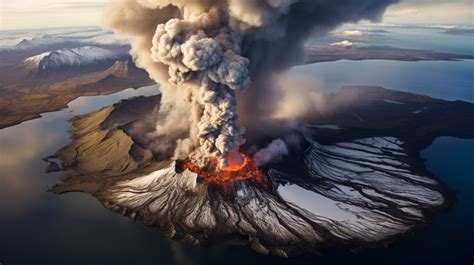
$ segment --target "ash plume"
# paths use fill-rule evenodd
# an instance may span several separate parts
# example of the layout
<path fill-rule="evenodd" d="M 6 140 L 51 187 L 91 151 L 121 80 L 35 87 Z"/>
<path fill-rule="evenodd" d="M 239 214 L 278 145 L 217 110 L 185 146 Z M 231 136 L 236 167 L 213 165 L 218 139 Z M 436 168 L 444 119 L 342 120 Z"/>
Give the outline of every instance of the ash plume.
<path fill-rule="evenodd" d="M 174 148 L 174 158 L 190 158 L 200 166 L 205 166 L 210 159 L 218 158 L 221 167 L 226 167 L 228 155 L 237 152 L 244 141 L 245 126 L 252 129 L 252 125 L 268 116 L 274 102 L 278 101 L 277 95 L 273 95 L 271 81 L 272 77 L 302 60 L 304 40 L 311 35 L 331 30 L 343 23 L 366 19 L 375 20 L 379 18 L 387 6 L 398 0 L 169 0 L 117 0 L 110 3 L 106 12 L 104 24 L 106 28 L 130 37 L 132 42 L 131 52 L 138 66 L 147 70 L 151 77 L 160 84 L 162 99 L 157 121 L 156 132 L 151 134 L 157 151 L 166 152 Z M 249 91 L 241 93 L 250 87 Z"/>

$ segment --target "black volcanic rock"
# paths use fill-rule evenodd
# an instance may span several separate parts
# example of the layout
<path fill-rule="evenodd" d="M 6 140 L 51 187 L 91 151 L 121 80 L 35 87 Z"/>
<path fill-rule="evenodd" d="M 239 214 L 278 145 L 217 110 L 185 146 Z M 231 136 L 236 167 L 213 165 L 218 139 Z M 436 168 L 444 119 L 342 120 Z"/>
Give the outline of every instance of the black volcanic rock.
<path fill-rule="evenodd" d="M 47 167 L 46 169 L 46 173 L 56 172 L 61 171 L 61 169 L 59 165 L 55 162 L 50 162 Z"/>
<path fill-rule="evenodd" d="M 327 108 L 325 112 L 315 114 L 305 118 L 304 122 L 315 125 L 331 124 L 347 130 L 319 130 L 321 134 L 327 133 L 329 138 L 338 135 L 346 139 L 352 135 L 384 135 L 388 135 L 406 139 L 415 139 L 421 146 L 425 146 L 433 141 L 434 137 L 446 135 L 462 138 L 474 138 L 474 128 L 469 121 L 469 117 L 474 117 L 474 105 L 470 103 L 461 101 L 447 101 L 410 93 L 385 89 L 380 87 L 354 86 L 347 86 L 337 90 L 326 97 Z"/>

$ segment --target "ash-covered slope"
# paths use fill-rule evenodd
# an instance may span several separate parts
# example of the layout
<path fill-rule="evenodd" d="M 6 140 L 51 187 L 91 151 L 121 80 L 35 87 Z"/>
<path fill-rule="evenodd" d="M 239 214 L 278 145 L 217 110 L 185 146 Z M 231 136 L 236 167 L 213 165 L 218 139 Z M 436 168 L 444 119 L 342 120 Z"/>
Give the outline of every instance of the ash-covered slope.
<path fill-rule="evenodd" d="M 120 128 L 112 130 L 97 130 L 97 126 L 102 123 L 97 115 L 92 124 L 85 121 L 73 129 L 79 136 L 70 147 L 62 150 L 60 156 L 64 158 L 71 154 L 67 149 L 76 150 L 79 160 L 69 158 L 68 161 L 80 161 L 77 166 L 87 180 L 77 182 L 78 176 L 68 175 L 69 184 L 53 188 L 57 192 L 80 190 L 91 193 L 104 203 L 106 207 L 140 221 L 147 225 L 160 228 L 165 236 L 197 245 L 224 240 L 232 240 L 247 243 L 255 250 L 263 253 L 284 256 L 302 252 L 312 252 L 329 247 L 353 248 L 385 242 L 410 230 L 418 225 L 425 223 L 429 215 L 446 204 L 440 184 L 419 171 L 417 161 L 407 156 L 402 141 L 391 137 L 376 137 L 340 143 L 330 146 L 321 145 L 308 136 L 304 138 L 310 145 L 301 163 L 293 165 L 301 169 L 299 174 L 270 168 L 267 172 L 272 185 L 266 187 L 251 181 L 234 182 L 230 195 L 222 191 L 219 186 L 203 182 L 197 174 L 188 170 L 182 171 L 176 163 L 164 162 L 160 165 L 151 163 L 150 155 L 138 159 L 133 142 Z M 113 171 L 117 173 L 116 177 L 102 178 Z M 92 153 L 98 153 L 101 158 L 91 160 Z M 96 137 L 97 141 L 88 142 L 92 137 Z M 93 172 L 104 172 L 101 176 Z M 102 110 L 100 117 L 105 117 Z"/>
<path fill-rule="evenodd" d="M 473 133 L 462 128 L 462 122 L 446 131 L 443 125 L 458 114 L 474 110 L 474 104 L 442 101 L 400 92 L 371 87 L 367 88 L 358 87 L 356 91 L 364 91 L 368 102 L 379 102 L 377 113 L 370 117 L 364 115 L 364 105 L 357 101 L 357 106 L 346 101 L 340 112 L 313 118 L 312 123 L 327 122 L 344 126 L 338 129 L 310 126 L 304 126 L 286 130 L 280 128 L 280 135 L 267 137 L 282 137 L 281 133 L 298 139 L 290 148 L 289 155 L 280 162 L 270 164 L 263 169 L 269 181 L 266 185 L 251 179 L 234 182 L 230 188 L 212 183 L 183 167 L 180 161 L 172 161 L 162 157 L 138 137 L 136 128 L 144 125 L 143 121 L 150 114 L 155 113 L 160 96 L 132 99 L 71 120 L 73 141 L 57 153 L 67 172 L 62 178 L 63 183 L 52 188 L 54 192 L 82 191 L 94 195 L 108 208 L 150 226 L 159 228 L 166 236 L 196 245 L 222 242 L 245 243 L 255 250 L 264 253 L 286 256 L 304 252 L 319 252 L 328 248 L 347 249 L 385 244 L 428 222 L 431 215 L 449 206 L 452 201 L 451 192 L 428 173 L 418 155 L 420 148 L 440 134 L 474 137 Z M 401 115 L 410 126 L 399 128 L 385 121 L 386 113 Z M 355 90 L 345 88 L 331 96 L 335 100 L 339 97 L 347 99 Z M 424 108 L 423 116 L 413 113 L 421 104 Z M 360 123 L 371 120 L 369 127 L 360 127 Z M 424 122 L 417 126 L 412 122 L 422 118 Z M 444 115 L 438 115 L 437 108 L 444 109 Z M 359 123 L 350 124 L 351 119 L 357 119 Z M 394 114 L 394 105 L 401 106 Z M 359 116 L 366 117 L 366 121 L 360 121 Z M 142 135 L 147 131 L 141 127 Z"/>
<path fill-rule="evenodd" d="M 22 62 L 31 75 L 46 75 L 54 71 L 93 66 L 101 64 L 109 64 L 116 59 L 116 55 L 111 51 L 101 48 L 91 46 L 69 49 L 63 49 L 47 52 L 27 58 Z"/>
<path fill-rule="evenodd" d="M 196 244 L 224 238 L 236 238 L 248 243 L 256 251 L 284 256 L 302 251 L 309 252 L 329 246 L 357 247 L 385 241 L 397 236 L 426 221 L 427 214 L 444 205 L 444 199 L 437 181 L 416 173 L 410 162 L 402 162 L 401 157 L 406 156 L 401 141 L 395 138 L 374 137 L 352 142 L 346 142 L 333 146 L 325 146 L 312 141 L 310 149 L 304 157 L 306 172 L 298 179 L 304 179 L 304 185 L 293 183 L 294 175 L 271 169 L 267 173 L 274 184 L 273 188 L 265 188 L 248 181 L 234 183 L 231 195 L 221 193 L 208 184 L 199 181 L 199 175 L 188 170 L 180 173 L 174 163 L 163 169 L 128 180 L 120 181 L 107 187 L 96 194 L 105 206 L 163 230 L 167 236 Z"/>

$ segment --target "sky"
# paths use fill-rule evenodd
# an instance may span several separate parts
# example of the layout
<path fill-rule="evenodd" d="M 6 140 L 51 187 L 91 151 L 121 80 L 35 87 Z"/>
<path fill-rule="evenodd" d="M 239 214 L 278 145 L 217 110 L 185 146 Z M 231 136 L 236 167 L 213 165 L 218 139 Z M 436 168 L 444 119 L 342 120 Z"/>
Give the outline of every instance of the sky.
<path fill-rule="evenodd" d="M 1 30 L 60 27 L 98 26 L 101 22 L 102 13 L 109 0 L 0 0 L 0 26 Z M 450 25 L 455 24 L 474 25 L 474 5 L 472 0 L 403 0 L 400 4 L 392 6 L 388 9 L 382 22 L 388 24 L 435 24 Z"/>

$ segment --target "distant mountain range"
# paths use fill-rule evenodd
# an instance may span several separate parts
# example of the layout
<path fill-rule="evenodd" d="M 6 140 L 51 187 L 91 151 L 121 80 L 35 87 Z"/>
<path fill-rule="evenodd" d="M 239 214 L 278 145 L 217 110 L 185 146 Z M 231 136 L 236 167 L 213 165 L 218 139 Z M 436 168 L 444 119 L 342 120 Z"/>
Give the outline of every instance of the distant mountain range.
<path fill-rule="evenodd" d="M 21 51 L 26 50 L 47 49 L 56 46 L 61 45 L 65 46 L 70 45 L 91 45 L 114 46 L 129 46 L 129 40 L 109 32 L 104 32 L 98 29 L 92 31 L 88 30 L 69 33 L 55 34 L 32 33 L 5 35 L 0 37 L 0 52 L 5 51 Z"/>
<path fill-rule="evenodd" d="M 14 39 L 10 44 L 15 44 L 14 47 L 13 45 L 8 48 L 15 49 L 30 49 L 45 46 L 57 44 L 66 42 L 64 41 L 66 40 L 60 37 L 48 35 L 42 35 L 44 36 L 40 36 L 29 38 L 17 38 L 18 43 L 16 45 Z"/>
<path fill-rule="evenodd" d="M 56 110 L 64 107 L 72 100 L 83 95 L 97 95 L 114 93 L 129 88 L 135 88 L 153 84 L 144 70 L 137 68 L 128 52 L 130 48 L 127 40 L 99 29 L 68 30 L 64 29 L 58 29 L 53 31 L 8 33 L 0 37 L 0 118 L 0 129 L 27 120 L 39 117 L 40 113 Z"/>
<path fill-rule="evenodd" d="M 27 31 L 5 31 L 0 37 L 0 118 L 0 128 L 38 117 L 39 113 L 55 110 L 63 107 L 72 100 L 80 96 L 112 93 L 128 88 L 149 85 L 154 83 L 145 71 L 136 67 L 129 53 L 130 47 L 128 40 L 97 28 L 58 29 Z M 343 31 L 330 38 L 328 44 L 306 44 L 306 61 L 300 63 L 315 63 L 342 60 L 363 60 L 374 59 L 406 61 L 435 60 L 450 60 L 473 59 L 473 55 L 455 54 L 424 50 L 405 49 L 386 46 L 368 46 L 364 44 L 372 39 L 381 40 L 388 31 L 356 31 Z"/>
<path fill-rule="evenodd" d="M 81 63 L 70 69 L 70 72 L 65 72 L 60 68 L 51 67 L 48 75 L 34 76 L 28 75 L 18 79 L 17 82 L 5 82 L 0 78 L 0 118 L 0 129 L 6 127 L 28 120 L 39 117 L 40 113 L 52 111 L 63 108 L 71 101 L 78 97 L 86 95 L 99 95 L 108 94 L 120 91 L 127 88 L 136 88 L 154 84 L 145 71 L 136 67 L 131 58 L 124 60 L 110 61 L 110 63 L 103 61 L 92 71 L 89 63 L 95 61 L 89 58 L 85 59 L 81 56 Z M 68 65 L 72 61 L 62 59 L 52 59 L 56 67 L 59 63 Z M 43 57 L 39 62 L 50 62 Z M 1 76 L 5 75 L 4 71 Z M 98 67 L 103 69 L 98 70 Z"/>

